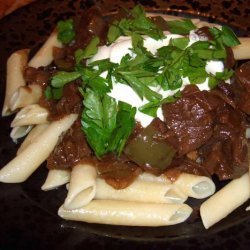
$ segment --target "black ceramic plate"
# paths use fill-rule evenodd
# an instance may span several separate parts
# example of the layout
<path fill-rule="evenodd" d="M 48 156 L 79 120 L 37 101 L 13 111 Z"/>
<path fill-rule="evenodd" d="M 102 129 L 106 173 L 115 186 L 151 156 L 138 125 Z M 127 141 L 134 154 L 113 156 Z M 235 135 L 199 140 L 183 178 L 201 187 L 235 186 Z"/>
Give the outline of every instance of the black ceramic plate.
<path fill-rule="evenodd" d="M 28 181 L 22 184 L 0 184 L 0 249 L 88 249 L 104 249 L 108 248 L 121 249 L 129 248 L 134 249 L 169 249 L 191 248 L 202 249 L 216 248 L 220 247 L 231 249 L 247 248 L 250 244 L 250 214 L 245 211 L 246 204 L 235 211 L 227 218 L 208 230 L 204 229 L 199 218 L 179 225 L 168 227 L 150 228 L 122 227 L 82 223 L 65 221 L 57 216 L 57 209 L 63 201 L 65 196 L 65 188 L 47 192 L 39 191 L 46 176 L 46 168 L 43 166 L 30 177 Z M 51 31 L 58 20 L 82 13 L 84 9 L 88 8 L 94 4 L 98 4 L 106 14 L 115 11 L 120 5 L 130 7 L 139 2 L 145 6 L 147 10 L 165 12 L 176 15 L 191 16 L 199 16 L 210 21 L 217 21 L 230 24 L 241 35 L 249 35 L 250 26 L 249 21 L 249 5 L 247 1 L 187 1 L 152 1 L 108 1 L 93 1 L 89 0 L 83 1 L 40 0 L 16 12 L 0 21 L 0 82 L 1 101 L 3 103 L 5 83 L 6 60 L 13 51 L 23 48 L 37 49 Z M 4 165 L 14 156 L 18 146 L 9 139 L 10 130 L 9 125 L 13 117 L 0 119 L 1 136 L 0 143 L 0 166 Z"/>

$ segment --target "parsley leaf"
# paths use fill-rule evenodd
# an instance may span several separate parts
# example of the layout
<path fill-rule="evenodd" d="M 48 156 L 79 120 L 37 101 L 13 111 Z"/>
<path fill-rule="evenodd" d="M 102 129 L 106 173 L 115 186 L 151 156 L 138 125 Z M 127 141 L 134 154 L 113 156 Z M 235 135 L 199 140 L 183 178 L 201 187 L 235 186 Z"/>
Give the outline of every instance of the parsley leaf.
<path fill-rule="evenodd" d="M 90 89 L 87 89 L 85 94 L 83 103 L 84 107 L 81 120 L 84 132 L 85 132 L 88 142 L 91 146 L 95 153 L 98 158 L 109 152 L 115 152 L 120 155 L 127 139 L 131 133 L 134 127 L 135 122 L 134 118 L 136 110 L 128 104 L 120 103 L 117 106 L 115 99 L 107 95 L 100 95 Z"/>
<path fill-rule="evenodd" d="M 51 85 L 47 86 L 44 93 L 46 98 L 49 99 L 53 99 L 58 100 L 62 97 L 64 85 L 77 79 L 81 76 L 81 73 L 77 72 L 72 72 L 58 71 L 51 79 Z"/>
<path fill-rule="evenodd" d="M 70 19 L 63 21 L 59 21 L 57 24 L 58 36 L 58 40 L 62 42 L 64 44 L 68 44 L 75 39 L 75 34 L 73 20 L 71 19 Z"/>
<path fill-rule="evenodd" d="M 164 38 L 164 35 L 162 30 L 153 22 L 147 17 L 143 8 L 141 5 L 136 5 L 130 12 L 128 11 L 127 10 L 128 14 L 127 18 L 124 18 L 119 21 L 114 21 L 111 25 L 108 31 L 108 36 L 107 34 L 108 42 L 110 43 L 114 42 L 119 36 L 123 35 L 130 36 L 134 33 L 142 35 L 147 35 L 152 38 L 156 40 Z"/>
<path fill-rule="evenodd" d="M 76 64 L 78 64 L 84 59 L 90 58 L 91 57 L 97 53 L 98 49 L 97 45 L 99 44 L 100 40 L 98 37 L 94 37 L 87 46 L 83 49 L 79 49 L 75 51 L 75 58 Z"/>
<path fill-rule="evenodd" d="M 139 111 L 146 114 L 151 116 L 153 117 L 157 117 L 157 111 L 160 106 L 165 103 L 172 103 L 176 101 L 181 95 L 180 96 L 180 91 L 177 91 L 173 96 L 169 96 L 158 101 L 155 101 L 147 103 L 139 108 Z"/>
<path fill-rule="evenodd" d="M 119 26 L 119 22 L 118 21 L 114 21 L 110 26 L 108 31 L 107 38 L 109 43 L 111 43 L 115 41 L 118 37 L 122 35 L 122 31 Z"/>
<path fill-rule="evenodd" d="M 192 22 L 190 19 L 185 19 L 181 20 L 167 21 L 167 24 L 169 29 L 171 33 L 176 34 L 186 35 L 189 34 L 190 31 L 196 29 L 196 27 Z"/>
<path fill-rule="evenodd" d="M 240 42 L 237 37 L 234 33 L 229 27 L 225 26 L 223 26 L 221 30 L 215 27 L 210 28 L 209 30 L 214 37 L 216 41 L 220 42 L 219 43 L 229 47 L 232 47 L 237 45 L 241 43 Z"/>
<path fill-rule="evenodd" d="M 210 75 L 209 78 L 208 84 L 210 88 L 211 89 L 215 88 L 218 84 L 220 81 L 224 81 L 229 79 L 234 73 L 234 72 L 231 68 L 230 70 L 226 69 L 222 72 L 215 72 L 217 73 L 213 76 Z"/>
<path fill-rule="evenodd" d="M 135 118 L 136 108 L 132 108 L 129 104 L 123 102 L 119 102 L 118 105 L 118 110 L 116 118 L 116 127 L 112 133 L 109 144 L 109 151 L 112 152 L 117 152 L 118 155 L 120 155 L 124 147 L 127 140 L 134 128 L 135 124 Z"/>
<path fill-rule="evenodd" d="M 179 38 L 171 39 L 170 41 L 170 45 L 174 46 L 182 50 L 186 48 L 188 46 L 189 42 L 189 38 L 183 37 Z"/>
<path fill-rule="evenodd" d="M 77 72 L 71 72 L 59 71 L 52 77 L 51 81 L 51 85 L 56 88 L 60 88 L 64 86 L 64 85 L 77 79 L 81 76 L 81 73 Z"/>
<path fill-rule="evenodd" d="M 47 100 L 48 99 L 53 99 L 57 100 L 61 99 L 63 92 L 63 87 L 59 88 L 52 88 L 51 86 L 47 86 L 44 93 Z"/>

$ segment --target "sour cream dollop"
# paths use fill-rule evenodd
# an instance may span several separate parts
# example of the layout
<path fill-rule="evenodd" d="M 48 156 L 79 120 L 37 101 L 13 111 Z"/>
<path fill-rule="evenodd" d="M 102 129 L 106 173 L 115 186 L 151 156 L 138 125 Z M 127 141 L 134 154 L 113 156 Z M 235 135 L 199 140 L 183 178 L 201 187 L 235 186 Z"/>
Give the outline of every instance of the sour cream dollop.
<path fill-rule="evenodd" d="M 118 101 L 122 101 L 127 103 L 137 108 L 135 119 L 140 122 L 143 127 L 147 126 L 151 123 L 154 118 L 150 116 L 139 111 L 138 108 L 149 102 L 145 99 L 142 100 L 137 94 L 130 86 L 117 82 L 113 81 L 113 88 L 108 95 L 112 97 Z M 132 51 L 132 41 L 131 37 L 125 36 L 120 36 L 114 43 L 109 46 L 102 46 L 98 48 L 98 52 L 87 62 L 93 62 L 98 60 L 107 59 L 109 58 L 111 62 L 116 63 L 120 63 L 122 57 L 128 54 L 133 57 L 134 55 Z M 144 36 L 144 47 L 153 54 L 155 54 L 159 48 L 163 47 L 168 45 L 171 39 L 183 37 L 183 36 L 176 34 L 171 34 L 168 32 L 164 32 L 165 38 L 161 40 L 155 40 L 150 37 Z M 224 65 L 222 61 L 208 61 L 205 69 L 209 73 L 213 74 L 213 75 L 217 72 L 223 72 L 224 68 Z M 181 90 L 190 83 L 187 77 L 182 77 L 183 84 L 182 84 L 181 88 L 174 91 L 168 90 L 166 91 L 159 87 L 157 88 L 149 87 L 156 92 L 157 92 L 163 96 L 163 98 L 173 95 L 179 90 Z M 195 42 L 199 41 L 199 37 L 192 32 L 190 32 L 189 39 L 190 41 L 188 45 L 189 46 Z M 207 79 L 202 83 L 197 85 L 200 90 L 209 90 L 208 79 Z M 163 120 L 162 108 L 158 108 L 157 113 L 157 117 Z M 107 72 L 103 72 L 101 76 L 106 78 Z"/>

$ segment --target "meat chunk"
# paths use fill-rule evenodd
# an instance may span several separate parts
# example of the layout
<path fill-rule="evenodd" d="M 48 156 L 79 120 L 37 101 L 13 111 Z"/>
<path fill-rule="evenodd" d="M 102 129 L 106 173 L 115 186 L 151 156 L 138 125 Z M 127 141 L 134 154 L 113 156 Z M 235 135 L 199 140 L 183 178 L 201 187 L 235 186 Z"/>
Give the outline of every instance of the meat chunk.
<path fill-rule="evenodd" d="M 210 92 L 206 91 L 199 91 L 197 87 L 191 85 L 186 87 L 182 93 L 182 97 L 174 103 L 163 105 L 163 112 L 167 127 L 169 130 L 167 139 L 174 145 L 177 150 L 180 158 L 185 155 L 194 150 L 198 150 L 198 156 L 200 164 L 208 171 L 210 175 L 216 174 L 222 180 L 236 178 L 240 176 L 248 170 L 247 142 L 245 136 L 246 126 L 246 115 L 239 110 L 235 108 L 235 103 L 233 99 L 234 95 L 229 87 L 222 84 L 215 90 Z"/>
<path fill-rule="evenodd" d="M 222 180 L 235 178 L 239 177 L 248 170 L 247 143 L 245 136 L 246 125 L 244 116 L 239 110 L 235 110 L 228 106 L 227 106 L 217 110 L 217 119 L 215 127 L 214 125 L 213 135 L 208 141 L 200 150 L 200 155 L 202 159 L 202 163 L 204 167 L 208 170 L 211 175 L 216 173 L 218 177 Z"/>
<path fill-rule="evenodd" d="M 61 139 L 61 141 L 56 147 L 47 160 L 47 167 L 50 169 L 65 169 L 70 168 L 74 166 L 81 161 L 84 160 L 86 161 L 88 158 L 93 157 L 92 151 L 88 145 L 82 130 L 81 129 L 81 124 L 79 120 L 77 120 L 73 125 Z"/>
<path fill-rule="evenodd" d="M 179 155 L 183 155 L 188 153 L 198 148 L 204 144 L 212 135 L 215 118 L 215 111 L 218 106 L 223 104 L 222 100 L 206 91 L 199 91 L 198 87 L 194 85 L 189 85 L 185 87 L 185 88 L 180 99 L 173 103 L 163 105 L 163 113 L 166 124 L 168 129 L 173 133 L 168 140 L 175 141 L 175 147 L 178 151 Z M 174 136 L 175 140 L 172 140 Z"/>
<path fill-rule="evenodd" d="M 233 86 L 233 90 L 235 94 L 236 100 L 236 101 L 238 108 L 247 114 L 250 115 L 250 68 L 250 61 L 248 61 L 240 66 L 235 72 L 235 80 L 232 86 Z"/>
<path fill-rule="evenodd" d="M 111 186 L 116 189 L 121 189 L 125 188 L 131 184 L 137 177 L 142 171 L 136 164 L 130 161 L 129 160 L 125 155 L 121 155 L 118 159 L 114 154 L 109 154 L 104 156 L 101 160 L 97 162 L 96 166 L 100 177 L 104 179 Z"/>

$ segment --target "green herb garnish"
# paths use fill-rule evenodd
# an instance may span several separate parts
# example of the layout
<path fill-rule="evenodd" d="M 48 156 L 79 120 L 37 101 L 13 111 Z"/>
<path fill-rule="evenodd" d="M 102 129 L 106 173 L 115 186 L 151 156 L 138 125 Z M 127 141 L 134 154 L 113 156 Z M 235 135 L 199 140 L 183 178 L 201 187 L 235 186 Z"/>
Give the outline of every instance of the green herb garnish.
<path fill-rule="evenodd" d="M 100 157 L 109 152 L 115 152 L 120 155 L 126 141 L 133 130 L 135 123 L 134 115 L 135 116 L 136 109 L 127 104 L 119 102 L 117 106 L 115 99 L 106 95 L 100 95 L 90 89 L 87 89 L 84 98 L 83 105 L 84 103 L 84 108 L 82 116 L 82 122 L 83 130 L 86 135 L 88 142 L 96 153 L 97 157 Z"/>
<path fill-rule="evenodd" d="M 167 24 L 169 29 L 171 33 L 176 34 L 186 35 L 189 34 L 190 31 L 196 29 L 196 26 L 194 25 L 190 19 L 182 19 L 184 20 L 168 21 L 167 20 Z"/>
<path fill-rule="evenodd" d="M 62 42 L 64 44 L 68 44 L 74 40 L 75 38 L 75 34 L 73 20 L 71 19 L 70 19 L 63 21 L 59 21 L 57 24 L 58 36 L 58 40 Z"/>
<path fill-rule="evenodd" d="M 54 99 L 58 100 L 62 97 L 63 89 L 64 85 L 77 79 L 81 76 L 81 73 L 77 72 L 72 72 L 58 71 L 51 79 L 51 85 L 47 86 L 45 90 L 45 97 L 48 99 Z"/>
<path fill-rule="evenodd" d="M 75 58 L 76 64 L 79 64 L 83 59 L 87 59 L 95 55 L 96 54 L 98 50 L 97 45 L 99 44 L 100 40 L 98 37 L 94 37 L 87 46 L 83 49 L 79 49 L 75 51 Z"/>
<path fill-rule="evenodd" d="M 173 96 L 169 96 L 159 101 L 156 101 L 150 102 L 140 107 L 139 110 L 143 113 L 144 113 L 153 117 L 157 117 L 157 111 L 160 106 L 166 103 L 172 103 L 176 101 L 181 96 L 180 91 L 177 91 Z"/>
<path fill-rule="evenodd" d="M 222 26 L 222 28 L 221 30 L 215 27 L 209 29 L 213 36 L 214 36 L 215 40 L 219 42 L 219 43 L 224 45 L 228 47 L 232 47 L 237 45 L 241 43 L 240 42 L 237 37 L 234 33 L 230 28 L 226 26 Z"/>
<path fill-rule="evenodd" d="M 114 21 L 111 25 L 109 29 L 107 37 L 108 37 L 108 42 L 111 43 L 115 41 L 119 36 L 123 35 L 130 36 L 134 33 L 142 35 L 146 35 L 153 38 L 157 40 L 160 39 L 164 38 L 164 35 L 162 30 L 158 28 L 156 24 L 155 24 L 147 17 L 143 8 L 141 5 L 138 5 L 132 9 L 129 13 L 127 18 L 124 18 L 119 21 Z"/>

